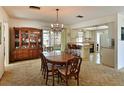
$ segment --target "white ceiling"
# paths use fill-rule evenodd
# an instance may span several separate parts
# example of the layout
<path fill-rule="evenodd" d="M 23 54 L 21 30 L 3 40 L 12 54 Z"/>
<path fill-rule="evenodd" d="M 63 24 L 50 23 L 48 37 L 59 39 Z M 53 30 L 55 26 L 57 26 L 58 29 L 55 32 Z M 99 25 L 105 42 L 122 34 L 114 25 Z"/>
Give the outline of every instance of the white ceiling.
<path fill-rule="evenodd" d="M 27 6 L 5 6 L 3 7 L 8 14 L 11 18 L 27 19 L 38 20 L 40 21 L 52 23 L 56 21 L 56 10 L 54 9 L 58 8 L 60 9 L 59 14 L 59 22 L 64 24 L 69 25 L 75 24 L 80 22 L 93 19 L 112 15 L 118 12 L 120 12 L 124 13 L 124 6 L 42 6 L 40 10 L 29 9 L 29 7 Z M 80 15 L 84 16 L 84 18 L 80 19 L 75 16 Z"/>

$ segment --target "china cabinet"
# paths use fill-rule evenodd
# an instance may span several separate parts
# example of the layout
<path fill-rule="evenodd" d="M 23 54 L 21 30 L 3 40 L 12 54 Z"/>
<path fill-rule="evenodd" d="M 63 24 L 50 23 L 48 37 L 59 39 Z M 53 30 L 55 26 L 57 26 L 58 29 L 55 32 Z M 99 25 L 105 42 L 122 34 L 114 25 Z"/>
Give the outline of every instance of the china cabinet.
<path fill-rule="evenodd" d="M 11 62 L 20 60 L 31 59 L 40 57 L 40 53 L 42 50 L 42 30 L 40 29 L 25 27 L 13 27 L 15 28 L 11 28 L 10 31 L 10 60 Z"/>

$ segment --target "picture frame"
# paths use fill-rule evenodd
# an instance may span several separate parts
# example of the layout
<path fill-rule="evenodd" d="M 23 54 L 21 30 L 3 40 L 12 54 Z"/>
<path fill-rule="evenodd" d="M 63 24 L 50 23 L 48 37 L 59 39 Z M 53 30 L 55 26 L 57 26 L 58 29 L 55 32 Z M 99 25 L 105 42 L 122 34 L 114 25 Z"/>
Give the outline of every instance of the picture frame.
<path fill-rule="evenodd" d="M 121 27 L 121 40 L 124 40 L 124 27 Z"/>

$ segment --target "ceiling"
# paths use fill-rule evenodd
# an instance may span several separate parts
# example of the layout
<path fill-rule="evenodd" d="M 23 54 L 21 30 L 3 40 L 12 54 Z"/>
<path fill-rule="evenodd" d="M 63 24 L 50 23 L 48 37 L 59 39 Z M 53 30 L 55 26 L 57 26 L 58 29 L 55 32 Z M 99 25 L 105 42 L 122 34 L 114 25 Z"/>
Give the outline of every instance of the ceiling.
<path fill-rule="evenodd" d="M 124 6 L 43 6 L 39 8 L 41 8 L 40 10 L 30 9 L 29 10 L 29 6 L 5 6 L 3 7 L 10 17 L 12 18 L 27 19 L 36 20 L 44 22 L 52 23 L 56 21 L 56 8 L 57 8 L 61 9 L 59 11 L 59 22 L 64 24 L 69 25 L 75 24 L 80 22 L 93 19 L 107 16 L 110 16 L 118 12 L 120 12 L 124 13 Z M 82 18 L 78 18 L 75 16 L 80 15 L 85 16 Z"/>

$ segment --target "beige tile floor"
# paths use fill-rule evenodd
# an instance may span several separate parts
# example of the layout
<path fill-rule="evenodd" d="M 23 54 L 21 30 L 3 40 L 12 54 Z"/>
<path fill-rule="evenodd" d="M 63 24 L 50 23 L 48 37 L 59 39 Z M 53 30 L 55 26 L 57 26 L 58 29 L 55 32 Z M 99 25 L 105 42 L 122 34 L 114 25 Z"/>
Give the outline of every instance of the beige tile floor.
<path fill-rule="evenodd" d="M 40 66 L 41 62 L 40 59 L 34 59 L 36 60 L 19 61 L 21 62 L 14 63 L 7 66 L 4 74 L 1 80 L 0 81 L 0 85 L 3 86 L 45 86 L 45 81 L 42 76 L 40 70 Z M 99 64 L 100 62 L 99 61 L 97 65 L 96 63 L 100 60 L 96 57 L 100 57 L 96 54 L 94 54 L 98 56 L 94 56 L 92 55 L 90 62 L 85 62 L 84 60 L 81 66 L 80 77 L 80 86 L 107 86 L 112 85 L 110 86 L 124 85 L 124 72 L 119 71 L 112 68 L 107 67 L 100 64 Z M 74 86 L 76 85 L 76 81 L 74 79 L 69 81 L 69 85 Z M 48 85 L 52 85 L 52 80 L 50 77 L 49 80 Z M 55 85 L 63 86 L 63 83 L 57 84 L 57 82 L 56 81 Z"/>
<path fill-rule="evenodd" d="M 100 59 L 100 53 L 90 53 L 90 59 L 89 57 L 90 60 L 89 61 L 90 63 L 101 64 Z"/>

